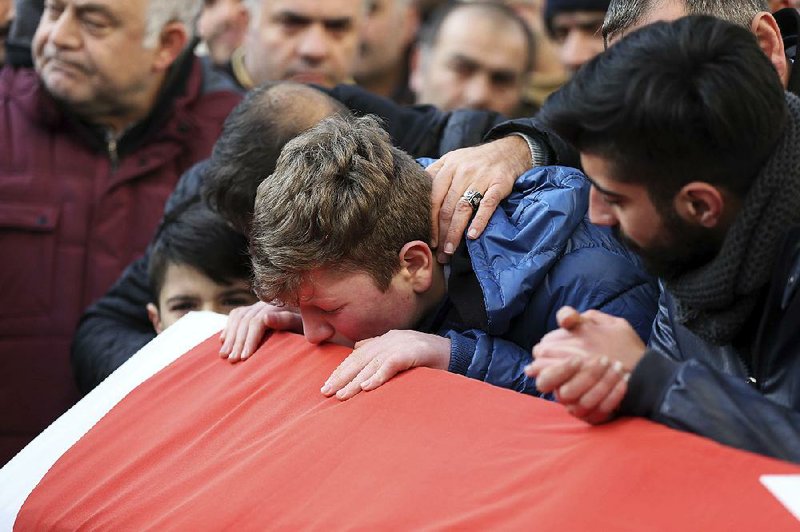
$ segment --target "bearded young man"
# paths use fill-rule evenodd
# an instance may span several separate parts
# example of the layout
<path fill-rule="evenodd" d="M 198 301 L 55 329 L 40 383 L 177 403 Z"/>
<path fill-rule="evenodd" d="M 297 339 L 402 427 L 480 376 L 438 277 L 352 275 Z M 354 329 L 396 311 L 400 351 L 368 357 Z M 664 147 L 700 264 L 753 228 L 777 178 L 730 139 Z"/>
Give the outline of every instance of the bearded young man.
<path fill-rule="evenodd" d="M 527 371 L 542 391 L 552 391 L 575 415 L 595 424 L 609 419 L 613 413 L 642 416 L 740 448 L 788 460 L 800 461 L 800 298 L 797 291 L 800 259 L 800 98 L 784 91 L 777 73 L 750 31 L 710 17 L 688 17 L 672 23 L 658 23 L 631 34 L 581 71 L 542 111 L 545 123 L 579 150 L 586 173 L 593 182 L 590 216 L 594 223 L 613 227 L 644 258 L 651 271 L 662 278 L 664 290 L 649 346 L 645 347 L 626 322 L 598 312 L 560 314 L 562 328 L 546 337 L 533 350 L 536 360 Z"/>

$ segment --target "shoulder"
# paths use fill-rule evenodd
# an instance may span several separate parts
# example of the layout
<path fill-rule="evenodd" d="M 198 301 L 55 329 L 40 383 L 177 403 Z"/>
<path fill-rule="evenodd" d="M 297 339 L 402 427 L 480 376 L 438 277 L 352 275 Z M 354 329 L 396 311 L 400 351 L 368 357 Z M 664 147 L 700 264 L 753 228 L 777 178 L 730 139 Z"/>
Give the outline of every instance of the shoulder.
<path fill-rule="evenodd" d="M 186 108 L 191 110 L 192 114 L 208 119 L 224 119 L 241 100 L 243 96 L 243 92 L 226 74 L 215 69 L 207 58 L 192 57 L 193 63 L 187 84 L 187 92 L 185 102 Z"/>

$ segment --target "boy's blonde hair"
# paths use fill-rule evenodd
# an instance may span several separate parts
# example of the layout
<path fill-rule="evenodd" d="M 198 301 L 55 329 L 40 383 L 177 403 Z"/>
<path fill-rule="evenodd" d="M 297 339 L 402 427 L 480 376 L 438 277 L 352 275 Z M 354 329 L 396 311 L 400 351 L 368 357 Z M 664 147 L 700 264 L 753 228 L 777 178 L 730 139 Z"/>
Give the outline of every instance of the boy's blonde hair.
<path fill-rule="evenodd" d="M 430 242 L 431 181 L 423 169 L 407 154 L 393 147 L 387 134 L 374 117 L 353 118 L 334 116 L 324 120 L 286 145 L 280 155 L 275 172 L 258 187 L 255 204 L 250 246 L 254 273 L 254 289 L 262 300 L 297 303 L 299 287 L 309 272 L 321 268 L 346 272 L 359 271 L 368 273 L 382 290 L 387 289 L 393 276 L 400 268 L 399 252 L 406 243 L 415 240 Z"/>

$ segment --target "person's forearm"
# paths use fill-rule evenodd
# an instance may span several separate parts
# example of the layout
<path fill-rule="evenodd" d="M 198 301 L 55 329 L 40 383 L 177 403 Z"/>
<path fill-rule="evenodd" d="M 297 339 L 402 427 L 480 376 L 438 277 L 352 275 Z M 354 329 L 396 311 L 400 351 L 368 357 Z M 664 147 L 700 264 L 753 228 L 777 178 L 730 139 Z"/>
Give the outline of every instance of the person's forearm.
<path fill-rule="evenodd" d="M 778 404 L 763 396 L 754 388 L 740 378 L 718 372 L 697 361 L 675 362 L 654 351 L 649 351 L 631 375 L 628 392 L 620 408 L 620 414 L 642 416 L 677 429 L 692 432 L 730 446 L 782 459 L 800 463 L 800 412 Z"/>
<path fill-rule="evenodd" d="M 507 121 L 502 123 L 490 130 L 486 136 L 486 140 L 494 140 L 516 134 L 523 134 L 530 138 L 538 147 L 542 159 L 536 160 L 536 149 L 532 155 L 536 166 L 557 165 L 581 168 L 579 153 L 570 145 L 565 142 L 559 137 L 545 128 L 536 117 L 530 117 Z"/>
<path fill-rule="evenodd" d="M 501 387 L 537 396 L 542 396 L 536 388 L 534 379 L 525 375 L 524 369 L 532 360 L 531 352 L 512 342 L 489 335 L 479 330 L 470 330 L 460 333 L 450 332 L 445 335 L 451 340 L 451 361 L 448 370 Z"/>

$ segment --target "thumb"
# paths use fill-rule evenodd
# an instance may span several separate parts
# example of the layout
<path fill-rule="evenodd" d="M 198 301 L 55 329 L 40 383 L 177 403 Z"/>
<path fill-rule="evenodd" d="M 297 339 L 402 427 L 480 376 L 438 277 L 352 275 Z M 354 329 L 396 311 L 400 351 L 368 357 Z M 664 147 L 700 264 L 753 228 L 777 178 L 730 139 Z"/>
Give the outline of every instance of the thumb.
<path fill-rule="evenodd" d="M 581 320 L 581 316 L 574 307 L 564 306 L 559 309 L 556 314 L 556 317 L 559 327 L 566 330 L 572 330 L 580 324 Z"/>

